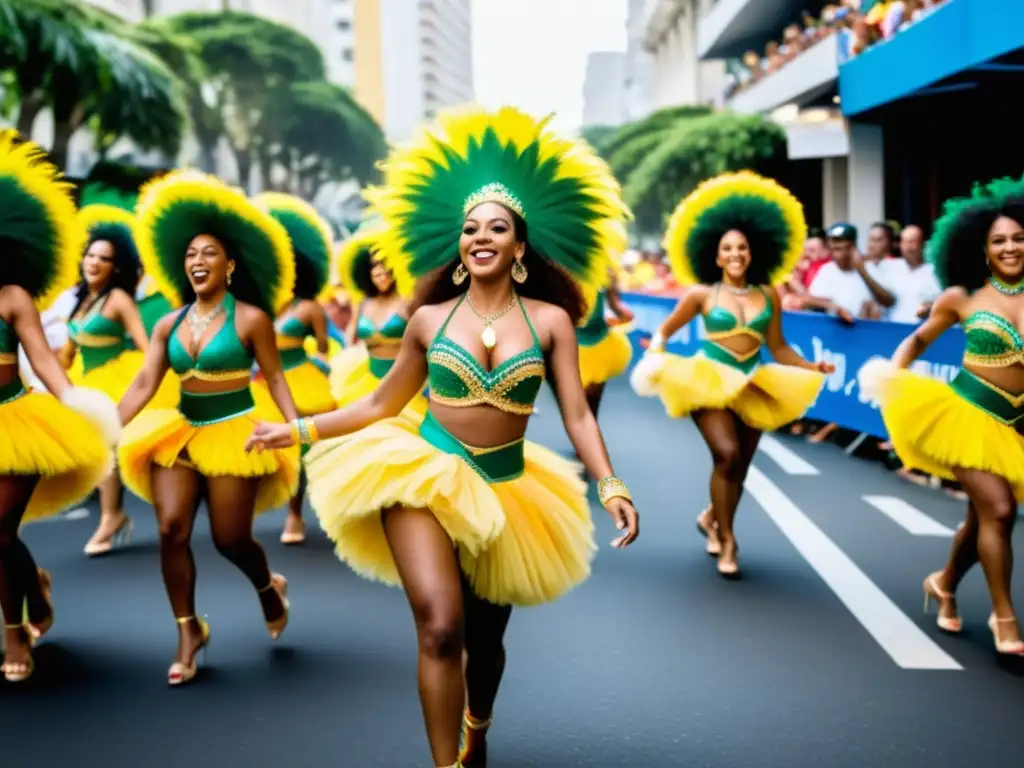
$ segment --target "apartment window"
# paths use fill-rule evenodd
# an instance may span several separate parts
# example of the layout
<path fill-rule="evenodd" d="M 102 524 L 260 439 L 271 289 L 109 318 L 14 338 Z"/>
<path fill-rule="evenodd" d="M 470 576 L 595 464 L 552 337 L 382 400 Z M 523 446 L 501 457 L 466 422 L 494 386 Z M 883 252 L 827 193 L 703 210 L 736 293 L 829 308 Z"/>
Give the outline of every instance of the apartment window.
<path fill-rule="evenodd" d="M 342 50 L 342 59 L 347 62 L 353 61 L 354 56 L 352 48 L 346 48 Z"/>
<path fill-rule="evenodd" d="M 337 28 L 341 31 L 348 32 L 351 28 L 351 21 L 346 19 L 341 19 L 337 21 Z"/>

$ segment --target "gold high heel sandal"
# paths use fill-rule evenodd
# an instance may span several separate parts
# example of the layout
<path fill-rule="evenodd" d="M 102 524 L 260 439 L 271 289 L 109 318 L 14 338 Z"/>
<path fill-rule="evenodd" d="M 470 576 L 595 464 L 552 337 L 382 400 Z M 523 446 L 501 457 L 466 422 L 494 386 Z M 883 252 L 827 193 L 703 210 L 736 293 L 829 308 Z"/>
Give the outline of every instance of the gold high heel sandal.
<path fill-rule="evenodd" d="M 941 612 L 943 602 L 953 600 L 953 595 L 939 588 L 935 580 L 942 572 L 931 573 L 923 582 L 924 598 L 924 613 L 929 613 L 930 606 L 933 599 L 937 604 L 937 616 L 936 623 L 941 631 L 954 634 L 962 632 L 962 619 L 958 616 L 943 616 Z"/>
<path fill-rule="evenodd" d="M 1000 655 L 1024 656 L 1024 641 L 1020 640 L 1011 640 L 1005 641 L 1000 639 L 997 630 L 998 623 L 1008 623 L 1017 621 L 1016 617 L 997 618 L 994 613 L 989 616 L 988 626 L 993 636 L 996 650 Z"/>
<path fill-rule="evenodd" d="M 471 764 L 468 760 L 472 757 L 469 753 L 469 735 L 470 731 L 485 734 L 493 722 L 493 715 L 485 720 L 480 720 L 473 717 L 467 708 L 464 714 L 463 724 L 462 745 L 460 751 L 458 766 L 463 767 L 470 768 Z M 486 762 L 486 742 L 484 742 L 481 758 Z"/>
<path fill-rule="evenodd" d="M 290 605 L 286 596 L 288 585 L 287 580 L 281 574 L 271 573 L 271 583 L 265 588 L 258 590 L 258 594 L 262 594 L 272 589 L 277 591 L 283 604 L 284 610 L 282 616 L 275 620 L 266 622 L 267 629 L 272 639 L 276 641 L 280 636 L 288 624 Z"/>
<path fill-rule="evenodd" d="M 131 542 L 133 527 L 132 519 L 126 516 L 122 522 L 109 538 L 104 541 L 95 543 L 89 541 L 84 549 L 84 553 L 89 557 L 96 557 L 108 554 L 115 549 L 129 546 Z"/>
<path fill-rule="evenodd" d="M 28 661 L 15 663 L 4 661 L 0 666 L 0 670 L 7 682 L 14 683 L 24 682 L 30 678 L 34 672 L 35 667 L 34 660 L 30 654 Z M 4 631 L 20 629 L 24 630 L 24 624 L 16 625 L 4 625 Z"/>
<path fill-rule="evenodd" d="M 699 533 L 707 539 L 706 552 L 709 556 L 716 557 L 721 553 L 721 544 L 714 526 L 713 518 L 710 517 L 712 508 L 710 505 L 696 518 L 696 525 Z M 705 523 L 708 518 L 712 519 L 712 523 L 710 526 Z"/>
<path fill-rule="evenodd" d="M 183 625 L 194 620 L 198 623 L 201 631 L 201 641 L 193 653 L 191 662 L 187 665 L 177 661 L 172 664 L 168 672 L 168 684 L 172 686 L 182 685 L 190 682 L 197 676 L 198 668 L 196 657 L 202 652 L 205 660 L 206 649 L 210 641 L 211 632 L 208 624 L 204 619 L 193 616 L 188 616 L 175 619 L 178 625 Z"/>

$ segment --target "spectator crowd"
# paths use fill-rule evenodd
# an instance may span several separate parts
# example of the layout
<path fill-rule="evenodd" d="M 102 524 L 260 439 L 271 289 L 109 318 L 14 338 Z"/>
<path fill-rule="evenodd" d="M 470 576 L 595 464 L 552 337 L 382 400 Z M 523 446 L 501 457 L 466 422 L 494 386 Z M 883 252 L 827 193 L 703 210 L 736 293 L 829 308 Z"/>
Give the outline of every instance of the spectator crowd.
<path fill-rule="evenodd" d="M 922 18 L 949 0 L 842 0 L 842 3 L 826 5 L 818 17 L 805 12 L 800 22 L 791 24 L 783 30 L 781 40 L 768 42 L 763 53 L 753 50 L 747 50 L 738 66 L 732 67 L 732 81 L 725 94 L 728 98 L 774 74 L 803 53 L 828 37 L 839 35 L 840 59 L 844 61 L 856 56 L 876 43 L 886 40 Z"/>

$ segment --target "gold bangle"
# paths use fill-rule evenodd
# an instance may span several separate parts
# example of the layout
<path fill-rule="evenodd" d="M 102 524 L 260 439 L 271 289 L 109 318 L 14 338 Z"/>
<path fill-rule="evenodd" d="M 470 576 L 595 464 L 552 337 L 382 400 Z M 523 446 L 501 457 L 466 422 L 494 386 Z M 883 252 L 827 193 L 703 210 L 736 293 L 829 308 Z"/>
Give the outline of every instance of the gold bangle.
<path fill-rule="evenodd" d="M 291 436 L 294 443 L 299 444 L 301 441 L 301 431 L 298 418 L 290 422 L 291 430 Z"/>
<path fill-rule="evenodd" d="M 307 426 L 310 442 L 313 443 L 320 441 L 320 436 L 313 417 L 309 417 L 305 419 Z"/>
<path fill-rule="evenodd" d="M 611 475 L 600 480 L 598 484 L 598 490 L 599 498 L 603 506 L 607 506 L 608 502 L 613 498 L 622 498 L 632 503 L 632 498 L 626 486 L 617 476 Z"/>

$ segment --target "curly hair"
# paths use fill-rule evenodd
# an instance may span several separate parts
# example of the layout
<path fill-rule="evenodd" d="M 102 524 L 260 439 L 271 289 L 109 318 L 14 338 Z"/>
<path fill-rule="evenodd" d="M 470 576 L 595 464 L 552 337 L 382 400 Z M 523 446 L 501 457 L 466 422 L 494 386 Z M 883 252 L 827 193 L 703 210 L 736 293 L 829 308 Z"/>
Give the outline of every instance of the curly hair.
<path fill-rule="evenodd" d="M 360 249 L 353 260 L 351 269 L 352 279 L 361 292 L 368 298 L 373 298 L 385 295 L 391 295 L 397 291 L 397 282 L 393 282 L 391 287 L 387 294 L 382 294 L 373 281 L 371 276 L 374 266 L 379 264 L 387 269 L 387 265 L 377 257 L 375 249 L 367 247 Z M 389 273 L 394 277 L 392 271 L 388 269 Z"/>
<path fill-rule="evenodd" d="M 739 217 L 735 209 L 727 212 L 711 210 L 709 218 L 719 219 L 694 229 L 688 239 L 687 248 L 696 269 L 698 280 L 704 284 L 713 284 L 722 280 L 722 268 L 717 263 L 720 242 L 728 232 L 735 231 L 742 233 L 747 240 L 752 257 L 745 277 L 749 284 L 763 285 L 771 283 L 771 276 L 779 262 L 777 255 L 782 253 L 788 241 L 788 234 L 771 226 L 764 227 L 759 219 Z"/>
<path fill-rule="evenodd" d="M 983 286 L 990 276 L 986 250 L 989 232 L 997 219 L 1004 217 L 1012 219 L 1024 228 L 1024 180 L 1002 178 L 983 184 L 976 184 L 969 197 L 953 198 L 945 202 L 942 215 L 935 223 L 934 232 L 926 247 L 928 261 L 933 264 L 937 279 L 944 288 L 958 286 L 972 292 Z"/>
<path fill-rule="evenodd" d="M 528 273 L 526 281 L 515 286 L 516 292 L 523 297 L 530 298 L 560 306 L 567 312 L 574 325 L 580 322 L 585 315 L 587 307 L 585 298 L 577 283 L 570 275 L 537 252 L 528 243 L 522 262 Z M 410 311 L 414 311 L 421 306 L 439 304 L 465 293 L 469 288 L 470 280 L 456 286 L 451 278 L 462 260 L 457 259 L 427 275 L 419 281 Z M 521 243 L 527 243 L 527 223 L 515 212 L 503 206 L 512 217 L 515 239 Z"/>
<path fill-rule="evenodd" d="M 117 225 L 104 226 L 100 224 L 91 231 L 87 249 L 97 242 L 108 242 L 113 249 L 114 269 L 108 284 L 101 290 L 98 300 L 106 296 L 114 289 L 121 289 L 134 299 L 141 276 L 141 267 L 138 253 L 133 239 L 128 231 Z M 76 302 L 69 316 L 74 316 L 79 310 L 90 292 L 83 275 L 76 287 Z"/>

